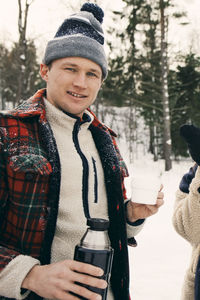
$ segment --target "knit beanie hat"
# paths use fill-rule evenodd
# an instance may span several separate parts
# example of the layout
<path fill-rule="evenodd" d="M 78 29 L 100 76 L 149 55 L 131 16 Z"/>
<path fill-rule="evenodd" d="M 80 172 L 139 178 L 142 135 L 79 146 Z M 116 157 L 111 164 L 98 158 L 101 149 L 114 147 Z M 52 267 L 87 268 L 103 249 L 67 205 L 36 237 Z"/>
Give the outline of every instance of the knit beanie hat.
<path fill-rule="evenodd" d="M 103 45 L 104 45 L 104 35 L 101 24 L 103 21 L 104 13 L 102 9 L 97 5 L 92 3 L 85 3 L 79 12 L 68 17 L 61 25 L 56 33 L 54 38 L 48 42 L 43 59 L 43 63 L 47 65 L 54 60 L 61 58 L 68 57 L 81 57 L 89 59 L 100 65 L 103 75 L 104 79 L 107 75 L 107 61 Z"/>

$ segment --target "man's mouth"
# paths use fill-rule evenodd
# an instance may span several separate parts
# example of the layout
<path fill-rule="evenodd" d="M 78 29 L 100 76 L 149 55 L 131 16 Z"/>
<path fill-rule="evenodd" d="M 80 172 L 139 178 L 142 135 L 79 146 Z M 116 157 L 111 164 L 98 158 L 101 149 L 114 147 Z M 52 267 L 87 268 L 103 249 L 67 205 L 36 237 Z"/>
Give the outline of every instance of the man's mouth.
<path fill-rule="evenodd" d="M 74 97 L 79 98 L 86 98 L 86 96 L 84 95 L 79 94 L 69 91 L 67 91 L 68 94 Z"/>

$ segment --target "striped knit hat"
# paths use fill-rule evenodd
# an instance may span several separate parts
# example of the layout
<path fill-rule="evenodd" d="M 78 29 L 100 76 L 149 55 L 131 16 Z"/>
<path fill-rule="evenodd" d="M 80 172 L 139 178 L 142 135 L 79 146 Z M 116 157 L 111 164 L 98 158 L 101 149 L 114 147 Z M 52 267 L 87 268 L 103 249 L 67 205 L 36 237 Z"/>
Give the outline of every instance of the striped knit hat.
<path fill-rule="evenodd" d="M 107 75 L 107 61 L 103 45 L 104 45 L 104 35 L 101 24 L 102 24 L 104 15 L 103 11 L 98 5 L 91 3 L 85 3 L 82 7 L 80 12 L 72 15 L 65 19 L 61 26 L 59 28 L 54 38 L 48 42 L 43 59 L 43 63 L 47 65 L 53 61 L 60 58 L 69 57 L 81 57 L 89 59 L 100 65 L 103 75 L 104 79 Z"/>

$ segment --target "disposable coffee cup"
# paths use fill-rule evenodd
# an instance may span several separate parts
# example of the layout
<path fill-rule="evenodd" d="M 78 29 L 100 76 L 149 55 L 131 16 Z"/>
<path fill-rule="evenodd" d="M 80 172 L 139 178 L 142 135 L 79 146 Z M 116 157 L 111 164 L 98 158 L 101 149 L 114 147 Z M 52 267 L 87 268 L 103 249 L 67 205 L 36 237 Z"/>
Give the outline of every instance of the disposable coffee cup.
<path fill-rule="evenodd" d="M 161 187 L 161 180 L 158 178 L 149 178 L 149 175 L 146 179 L 145 176 L 141 176 L 143 177 L 133 177 L 131 181 L 131 200 L 136 203 L 153 205 L 156 204 L 158 193 Z"/>

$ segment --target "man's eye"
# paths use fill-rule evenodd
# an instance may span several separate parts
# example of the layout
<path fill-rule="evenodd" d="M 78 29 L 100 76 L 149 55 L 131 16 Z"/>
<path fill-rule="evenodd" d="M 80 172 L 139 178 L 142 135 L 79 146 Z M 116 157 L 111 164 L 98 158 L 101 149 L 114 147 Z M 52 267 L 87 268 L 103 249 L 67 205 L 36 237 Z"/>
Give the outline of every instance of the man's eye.
<path fill-rule="evenodd" d="M 96 77 L 97 79 L 97 75 L 96 74 L 92 72 L 88 72 L 88 76 L 92 77 Z"/>
<path fill-rule="evenodd" d="M 73 68 L 66 68 L 64 69 L 71 72 L 75 72 L 76 70 Z"/>

